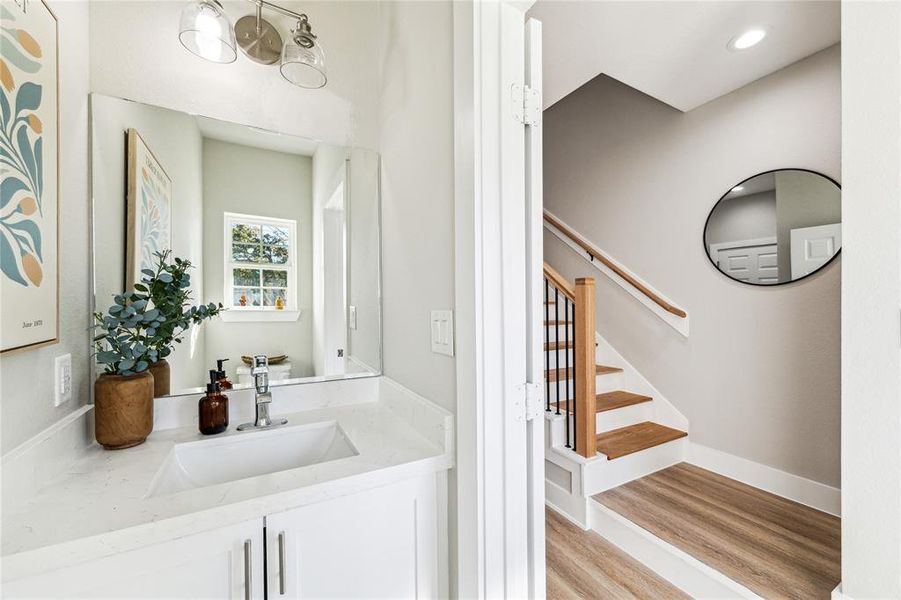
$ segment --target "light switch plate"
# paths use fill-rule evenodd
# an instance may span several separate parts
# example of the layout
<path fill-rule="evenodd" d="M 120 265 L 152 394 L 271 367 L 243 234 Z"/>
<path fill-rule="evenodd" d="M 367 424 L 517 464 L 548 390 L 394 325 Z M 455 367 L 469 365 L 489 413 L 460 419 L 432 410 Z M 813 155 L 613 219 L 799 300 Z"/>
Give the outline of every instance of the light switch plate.
<path fill-rule="evenodd" d="M 357 310 L 355 306 L 349 305 L 348 323 L 348 327 L 352 330 L 357 330 Z"/>
<path fill-rule="evenodd" d="M 71 400 L 73 383 L 72 378 L 72 368 L 71 353 L 55 357 L 55 383 L 54 406 L 57 407 Z"/>
<path fill-rule="evenodd" d="M 431 329 L 431 348 L 434 353 L 443 354 L 449 356 L 454 356 L 454 334 L 453 311 L 449 310 L 432 310 L 430 327 Z"/>

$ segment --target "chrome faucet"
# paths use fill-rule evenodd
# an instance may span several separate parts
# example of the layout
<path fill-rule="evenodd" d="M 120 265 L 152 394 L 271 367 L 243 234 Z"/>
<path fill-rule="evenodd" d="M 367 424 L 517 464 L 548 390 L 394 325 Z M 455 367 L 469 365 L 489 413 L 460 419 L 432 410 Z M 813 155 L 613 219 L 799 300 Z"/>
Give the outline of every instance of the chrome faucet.
<path fill-rule="evenodd" d="M 254 376 L 255 399 L 255 421 L 251 423 L 245 423 L 237 427 L 239 431 L 255 429 L 266 429 L 286 424 L 288 420 L 283 418 L 272 420 L 269 414 L 269 405 L 272 400 L 272 395 L 269 389 L 269 379 L 268 358 L 264 355 L 256 355 L 253 359 L 253 365 L 250 373 Z"/>

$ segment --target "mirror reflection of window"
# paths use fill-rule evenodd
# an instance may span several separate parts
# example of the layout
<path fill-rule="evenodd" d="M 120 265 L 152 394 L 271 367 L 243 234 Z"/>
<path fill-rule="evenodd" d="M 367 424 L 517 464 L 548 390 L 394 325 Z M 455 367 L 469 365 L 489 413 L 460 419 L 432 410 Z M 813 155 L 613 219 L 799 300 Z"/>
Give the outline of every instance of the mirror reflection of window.
<path fill-rule="evenodd" d="M 736 281 L 756 285 L 775 285 L 799 280 L 821 269 L 831 261 L 841 248 L 841 191 L 837 183 L 824 175 L 802 169 L 782 169 L 759 174 L 737 184 L 724 194 L 711 211 L 704 232 L 705 249 L 713 265 L 720 271 Z"/>
<path fill-rule="evenodd" d="M 296 262 L 294 258 L 296 251 L 296 221 L 228 213 L 224 214 L 226 225 L 225 258 L 228 276 L 225 281 L 224 298 L 229 299 L 231 308 L 239 310 L 297 310 Z"/>

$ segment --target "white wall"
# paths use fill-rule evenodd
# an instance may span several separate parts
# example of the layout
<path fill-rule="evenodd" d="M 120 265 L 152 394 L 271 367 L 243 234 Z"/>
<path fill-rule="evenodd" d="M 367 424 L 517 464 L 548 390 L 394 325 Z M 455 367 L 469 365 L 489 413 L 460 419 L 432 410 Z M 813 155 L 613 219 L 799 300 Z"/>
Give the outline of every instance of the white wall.
<path fill-rule="evenodd" d="M 135 128 L 166 172 L 172 182 L 172 229 L 171 248 L 174 256 L 190 260 L 195 267 L 191 272 L 192 301 L 197 304 L 211 301 L 204 295 L 204 266 L 202 244 L 203 181 L 202 172 L 202 136 L 194 118 L 184 113 L 95 94 L 92 98 L 92 184 L 94 207 L 95 287 L 97 311 L 105 312 L 112 303 L 112 296 L 124 291 L 135 282 L 125 282 L 126 185 L 127 129 Z M 202 385 L 205 363 L 204 327 L 200 327 L 185 336 L 183 344 L 176 344 L 168 360 L 171 367 L 171 387 L 173 391 Z"/>
<path fill-rule="evenodd" d="M 297 306 L 301 313 L 300 319 L 292 322 L 227 322 L 215 318 L 204 325 L 206 333 L 206 370 L 197 374 L 203 375 L 216 364 L 217 358 L 228 358 L 227 373 L 237 383 L 236 368 L 242 365 L 241 355 L 267 354 L 271 356 L 287 354 L 291 363 L 291 378 L 313 375 L 312 325 L 312 161 L 310 157 L 271 151 L 205 138 L 203 142 L 203 257 L 207 300 L 231 306 L 231 298 L 224 298 L 224 212 L 296 220 Z M 199 379 L 192 386 L 201 386 L 205 379 Z"/>
<path fill-rule="evenodd" d="M 763 288 L 744 285 L 721 275 L 706 258 L 702 235 L 708 212 L 726 190 L 753 174 L 784 167 L 806 167 L 839 179 L 841 152 L 840 48 L 835 46 L 690 112 L 682 113 L 609 78 L 597 78 L 544 113 L 546 207 L 689 312 L 692 330 L 687 340 L 580 259 L 555 238 L 545 235 L 545 259 L 567 276 L 598 276 L 598 320 L 600 332 L 688 417 L 694 442 L 833 486 L 839 486 L 840 260 L 799 284 Z"/>
<path fill-rule="evenodd" d="M 448 2 L 385 2 L 382 7 L 378 28 L 382 35 L 380 108 L 381 146 L 383 294 L 384 326 L 384 373 L 413 390 L 453 411 L 455 403 L 454 358 L 430 353 L 430 309 L 451 309 L 454 304 L 454 254 L 453 229 L 454 207 L 452 3 Z"/>
<path fill-rule="evenodd" d="M 901 362 L 899 358 L 899 301 L 901 297 L 901 121 L 901 7 L 900 3 L 842 2 L 843 157 L 842 176 L 843 181 L 842 386 L 842 592 L 849 598 L 901 598 L 901 383 Z"/>
<path fill-rule="evenodd" d="M 87 329 L 90 323 L 88 303 L 89 285 L 89 216 L 88 167 L 89 15 L 87 2 L 48 0 L 59 21 L 60 157 L 59 255 L 60 259 L 60 342 L 40 349 L 4 355 L 0 360 L 0 452 L 5 453 L 88 401 L 90 380 Z M 72 354 L 73 374 L 73 401 L 54 409 L 54 357 L 67 353 Z"/>

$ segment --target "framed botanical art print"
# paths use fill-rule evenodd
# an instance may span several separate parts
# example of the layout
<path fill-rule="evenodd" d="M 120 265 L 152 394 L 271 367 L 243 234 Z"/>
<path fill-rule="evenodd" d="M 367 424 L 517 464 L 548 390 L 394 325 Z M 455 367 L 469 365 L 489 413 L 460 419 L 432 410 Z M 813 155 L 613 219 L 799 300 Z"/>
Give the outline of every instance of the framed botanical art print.
<path fill-rule="evenodd" d="M 3 26 L 0 30 L 0 306 L 0 353 L 57 343 L 59 328 L 59 212 L 58 33 L 57 17 L 42 0 L 1 0 L 0 7 Z"/>
<path fill-rule="evenodd" d="M 126 288 L 131 289 L 134 284 L 140 280 L 142 269 L 152 269 L 156 262 L 155 253 L 171 249 L 171 209 L 172 187 L 171 180 L 137 131 L 132 128 L 127 131 L 128 158 L 127 163 L 127 229 L 126 252 Z"/>

